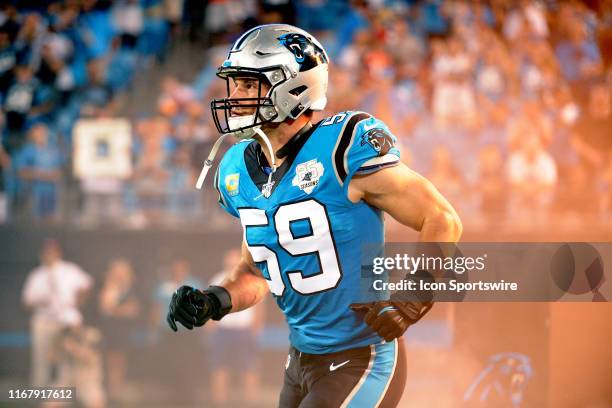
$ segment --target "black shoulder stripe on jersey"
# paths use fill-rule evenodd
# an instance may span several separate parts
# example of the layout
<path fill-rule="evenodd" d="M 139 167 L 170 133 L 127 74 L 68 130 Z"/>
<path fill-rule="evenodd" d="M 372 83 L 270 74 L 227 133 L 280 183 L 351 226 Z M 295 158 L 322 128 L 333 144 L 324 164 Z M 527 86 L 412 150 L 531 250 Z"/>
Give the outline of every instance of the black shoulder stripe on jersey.
<path fill-rule="evenodd" d="M 360 112 L 350 117 L 343 128 L 342 133 L 335 149 L 333 161 L 337 176 L 341 184 L 343 184 L 348 174 L 347 164 L 345 158 L 354 136 L 354 132 L 357 124 L 363 120 L 370 118 L 370 115 Z"/>

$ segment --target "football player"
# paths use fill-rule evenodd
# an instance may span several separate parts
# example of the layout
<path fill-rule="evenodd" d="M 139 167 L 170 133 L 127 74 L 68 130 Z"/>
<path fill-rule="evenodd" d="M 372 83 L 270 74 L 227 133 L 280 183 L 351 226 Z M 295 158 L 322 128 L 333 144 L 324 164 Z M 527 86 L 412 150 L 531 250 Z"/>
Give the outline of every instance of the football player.
<path fill-rule="evenodd" d="M 178 322 L 189 329 L 255 305 L 270 291 L 286 317 L 290 332 L 290 348 L 279 407 L 396 407 L 404 388 L 406 368 L 403 342 L 397 339 L 431 307 L 431 301 L 400 301 L 372 288 L 371 257 L 384 242 L 383 211 L 405 225 L 420 231 L 420 240 L 428 242 L 456 242 L 463 228 L 454 209 L 429 182 L 401 163 L 395 138 L 385 124 L 365 112 L 342 112 L 313 124 L 313 113 L 325 108 L 329 59 L 321 44 L 307 32 L 289 25 L 274 24 L 255 27 L 244 34 L 235 42 L 217 74 L 227 85 L 227 98 L 212 100 L 211 108 L 219 133 L 243 139 L 228 150 L 220 163 L 215 179 L 220 205 L 230 214 L 239 218 L 243 228 L 242 260 L 222 284 L 202 290 L 185 286 L 178 289 L 171 302 L 167 321 L 175 332 Z M 198 182 L 199 187 L 219 147 L 219 140 L 212 150 Z"/>

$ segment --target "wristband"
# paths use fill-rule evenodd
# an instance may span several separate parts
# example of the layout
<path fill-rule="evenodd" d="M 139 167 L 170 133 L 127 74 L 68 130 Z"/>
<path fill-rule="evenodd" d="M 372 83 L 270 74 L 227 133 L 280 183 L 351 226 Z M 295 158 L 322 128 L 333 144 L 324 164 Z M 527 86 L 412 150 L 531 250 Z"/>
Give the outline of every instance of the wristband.
<path fill-rule="evenodd" d="M 232 307 L 231 297 L 228 291 L 224 288 L 220 286 L 208 286 L 210 287 L 202 292 L 208 295 L 214 304 L 214 310 L 212 315 L 212 319 L 216 321 L 220 320 L 223 317 L 231 311 Z"/>

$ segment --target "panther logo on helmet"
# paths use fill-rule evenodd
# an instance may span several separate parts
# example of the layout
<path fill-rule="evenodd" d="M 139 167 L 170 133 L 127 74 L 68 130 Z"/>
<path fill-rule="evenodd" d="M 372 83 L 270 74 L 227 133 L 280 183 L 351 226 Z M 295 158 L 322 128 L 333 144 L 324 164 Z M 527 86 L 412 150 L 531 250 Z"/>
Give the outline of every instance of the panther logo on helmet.
<path fill-rule="evenodd" d="M 381 156 L 387 154 L 394 146 L 394 142 L 391 136 L 382 129 L 377 128 L 369 131 L 362 136 L 361 145 L 370 144 Z"/>
<path fill-rule="evenodd" d="M 324 63 L 328 62 L 324 51 L 312 41 L 302 34 L 294 33 L 286 33 L 277 38 L 281 44 L 294 54 L 296 60 L 300 65 L 300 71 L 306 71 Z"/>

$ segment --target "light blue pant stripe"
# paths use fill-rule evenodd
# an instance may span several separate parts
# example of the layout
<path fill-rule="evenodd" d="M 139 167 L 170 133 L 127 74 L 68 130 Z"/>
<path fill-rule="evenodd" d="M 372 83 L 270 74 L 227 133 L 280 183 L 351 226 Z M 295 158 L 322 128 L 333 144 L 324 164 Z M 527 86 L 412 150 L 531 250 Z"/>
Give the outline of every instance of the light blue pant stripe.
<path fill-rule="evenodd" d="M 367 376 L 348 404 L 347 408 L 374 408 L 381 401 L 391 379 L 396 364 L 397 352 L 397 339 L 389 343 L 380 344 L 374 345 L 374 350 L 375 354 L 373 363 Z"/>

